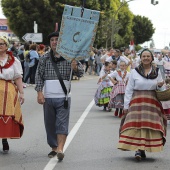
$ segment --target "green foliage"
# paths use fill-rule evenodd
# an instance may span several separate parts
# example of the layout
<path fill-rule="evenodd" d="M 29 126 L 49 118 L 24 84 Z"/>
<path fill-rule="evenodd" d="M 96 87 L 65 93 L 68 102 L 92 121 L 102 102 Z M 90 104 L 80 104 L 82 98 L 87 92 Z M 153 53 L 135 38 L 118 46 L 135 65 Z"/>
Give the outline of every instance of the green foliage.
<path fill-rule="evenodd" d="M 115 43 L 115 47 L 121 47 L 126 46 L 126 47 L 128 46 L 130 41 L 133 37 L 133 33 L 132 29 L 133 25 L 133 16 L 134 16 L 130 10 L 129 9 L 127 5 L 126 5 L 124 6 L 123 6 L 118 14 L 119 23 L 121 26 L 118 32 L 119 36 L 120 35 L 118 40 Z"/>
<path fill-rule="evenodd" d="M 143 48 L 139 45 L 136 45 L 135 47 L 135 51 L 138 51 Z"/>
<path fill-rule="evenodd" d="M 145 42 L 145 41 L 149 41 L 152 37 L 155 31 L 155 28 L 153 28 L 153 25 L 151 21 L 146 17 L 137 15 L 138 16 L 134 16 L 133 23 L 134 21 L 133 32 L 135 44 L 141 44 Z"/>
<path fill-rule="evenodd" d="M 129 9 L 128 4 L 124 4 L 119 1 L 121 0 L 86 0 L 85 8 L 102 11 L 99 22 L 98 28 L 94 45 L 97 47 L 109 47 L 111 43 L 111 36 L 113 40 L 113 46 L 117 48 L 128 45 L 133 36 L 137 44 L 142 43 L 149 40 L 153 36 L 154 30 L 152 24 L 147 18 L 143 17 L 137 16 L 133 19 L 134 16 Z M 43 43 L 48 44 L 47 35 L 55 30 L 55 23 L 61 23 L 62 15 L 64 7 L 64 4 L 81 7 L 82 5 L 82 0 L 21 0 L 2 0 L 1 3 L 3 11 L 8 20 L 9 27 L 22 41 L 22 37 L 27 33 L 34 33 L 33 25 L 35 20 L 38 25 L 38 32 L 43 34 Z"/>
<path fill-rule="evenodd" d="M 54 31 L 55 25 L 56 22 L 60 22 L 61 18 L 61 7 L 59 2 L 55 2 L 54 0 L 48 1 L 50 0 L 40 0 L 42 1 L 36 0 L 2 0 L 2 5 L 3 11 L 8 20 L 9 26 L 17 36 L 21 39 L 24 34 L 25 36 L 25 33 L 32 33 L 34 32 L 33 25 L 34 27 L 34 22 L 35 20 L 38 25 L 38 32 L 43 33 L 43 36 L 44 42 L 47 42 L 47 36 L 49 33 Z"/>

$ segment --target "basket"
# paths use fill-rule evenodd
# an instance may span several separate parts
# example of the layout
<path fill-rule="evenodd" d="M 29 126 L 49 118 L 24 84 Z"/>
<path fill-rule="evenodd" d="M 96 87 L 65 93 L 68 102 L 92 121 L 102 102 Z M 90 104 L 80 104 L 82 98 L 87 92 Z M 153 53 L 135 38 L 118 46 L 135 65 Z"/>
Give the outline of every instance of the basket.
<path fill-rule="evenodd" d="M 156 89 L 156 95 L 158 100 L 161 101 L 166 101 L 170 100 L 170 88 L 167 89 L 163 91 L 157 91 Z"/>

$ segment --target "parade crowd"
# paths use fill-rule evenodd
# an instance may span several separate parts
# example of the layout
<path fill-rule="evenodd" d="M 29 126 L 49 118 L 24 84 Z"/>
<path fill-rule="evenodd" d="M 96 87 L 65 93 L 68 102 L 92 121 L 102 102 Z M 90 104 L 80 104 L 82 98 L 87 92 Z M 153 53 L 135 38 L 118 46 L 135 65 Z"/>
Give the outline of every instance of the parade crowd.
<path fill-rule="evenodd" d="M 166 90 L 170 88 L 170 79 L 169 75 L 170 67 L 170 52 L 164 56 L 162 53 L 153 53 L 149 49 L 145 49 L 138 55 L 132 50 L 131 52 L 127 47 L 124 51 L 122 50 L 110 48 L 104 55 L 101 55 L 100 60 L 103 65 L 101 68 L 99 75 L 100 77 L 98 82 L 99 86 L 94 96 L 96 106 L 103 107 L 103 110 L 111 112 L 114 107 L 114 116 L 121 118 L 119 139 L 118 148 L 124 151 L 135 151 L 135 158 L 139 161 L 144 158 L 146 158 L 146 154 L 145 151 L 150 152 L 161 152 L 166 141 L 167 119 L 170 119 L 170 101 L 159 101 L 157 98 L 156 91 L 162 91 Z M 94 58 L 98 58 L 98 54 L 104 51 L 101 48 L 100 52 L 98 51 Z"/>
<path fill-rule="evenodd" d="M 47 137 L 47 141 L 52 150 L 47 156 L 51 158 L 57 156 L 60 161 L 64 158 L 63 148 L 68 134 L 68 129 L 70 110 L 71 97 L 69 80 L 70 76 L 70 70 L 73 70 L 73 74 L 79 78 L 86 74 L 99 76 L 97 83 L 98 87 L 94 96 L 96 106 L 102 107 L 104 112 L 110 112 L 114 109 L 113 116 L 121 118 L 120 129 L 120 136 L 117 148 L 125 151 L 130 150 L 135 152 L 135 159 L 140 160 L 147 157 L 145 151 L 150 152 L 159 152 L 163 150 L 163 147 L 166 142 L 166 138 L 167 120 L 170 120 L 170 101 L 159 101 L 156 96 L 156 90 L 163 91 L 170 88 L 170 52 L 166 54 L 152 52 L 148 49 L 144 49 L 138 56 L 135 51 L 128 48 L 115 49 L 111 48 L 105 49 L 93 49 L 87 59 L 78 62 L 74 60 L 70 63 L 56 52 L 56 47 L 58 40 L 59 32 L 55 32 L 48 35 L 50 46 L 46 46 L 42 44 L 29 43 L 21 44 L 14 42 L 11 47 L 6 37 L 0 37 L 0 96 L 3 100 L 0 103 L 0 111 L 0 124 L 3 130 L 0 130 L 0 137 L 2 140 L 3 151 L 7 153 L 9 150 L 8 138 L 19 138 L 23 135 L 24 126 L 22 116 L 21 106 L 24 102 L 24 88 L 30 85 L 34 86 L 37 93 L 37 102 L 43 105 L 44 121 Z"/>

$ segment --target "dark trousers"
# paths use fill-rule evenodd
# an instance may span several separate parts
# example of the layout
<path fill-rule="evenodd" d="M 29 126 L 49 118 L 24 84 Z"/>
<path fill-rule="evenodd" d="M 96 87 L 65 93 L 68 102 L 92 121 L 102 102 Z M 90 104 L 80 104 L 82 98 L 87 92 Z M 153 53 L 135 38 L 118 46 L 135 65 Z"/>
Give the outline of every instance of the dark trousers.
<path fill-rule="evenodd" d="M 57 141 L 57 134 L 61 134 L 68 135 L 68 131 L 69 121 L 70 110 L 71 98 L 68 98 L 68 107 L 66 110 L 64 107 L 64 103 L 65 97 L 63 98 L 45 98 L 45 102 L 43 106 L 44 110 L 44 120 L 47 137 L 47 141 L 49 145 L 49 146 L 53 148 L 58 146 Z"/>
<path fill-rule="evenodd" d="M 28 80 L 29 77 L 30 79 L 30 84 L 35 84 L 35 77 L 37 66 L 37 64 L 35 65 L 31 67 L 30 67 L 29 71 L 24 80 L 25 84 Z"/>

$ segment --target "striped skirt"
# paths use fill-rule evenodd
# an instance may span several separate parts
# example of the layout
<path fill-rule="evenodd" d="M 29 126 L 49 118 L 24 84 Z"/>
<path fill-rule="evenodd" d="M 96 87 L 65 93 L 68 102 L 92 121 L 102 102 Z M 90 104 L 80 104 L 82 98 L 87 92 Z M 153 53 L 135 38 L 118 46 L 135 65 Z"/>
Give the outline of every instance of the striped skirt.
<path fill-rule="evenodd" d="M 11 82 L 2 80 L 0 80 L 0 120 L 0 138 L 19 138 L 22 136 L 24 127 L 23 125 L 21 109 L 20 103 L 18 97 L 18 92 L 15 85 Z"/>
<path fill-rule="evenodd" d="M 122 117 L 122 119 L 120 129 L 120 137 L 118 147 L 118 149 L 127 150 L 131 150 L 135 151 L 140 150 L 145 150 L 149 152 L 157 152 L 162 151 L 165 140 L 166 134 L 167 120 L 162 107 L 161 103 L 157 100 L 156 96 L 155 91 L 134 91 L 128 112 L 127 114 Z"/>

